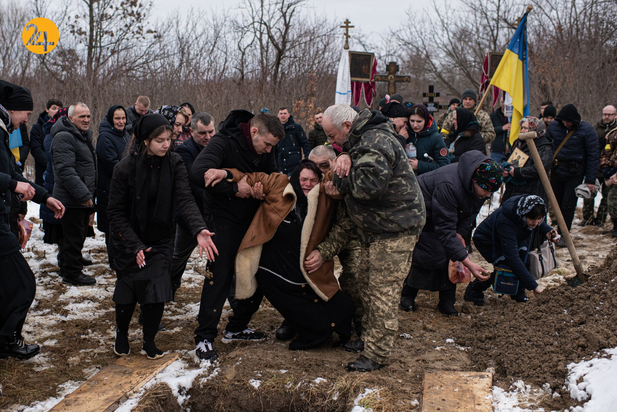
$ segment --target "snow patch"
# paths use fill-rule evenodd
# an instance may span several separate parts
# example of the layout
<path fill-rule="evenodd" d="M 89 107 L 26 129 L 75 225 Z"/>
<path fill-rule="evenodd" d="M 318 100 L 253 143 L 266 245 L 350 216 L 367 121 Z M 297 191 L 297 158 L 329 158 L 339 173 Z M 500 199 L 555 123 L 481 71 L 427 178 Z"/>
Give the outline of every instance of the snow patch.
<path fill-rule="evenodd" d="M 493 387 L 492 398 L 492 404 L 495 412 L 544 412 L 544 408 L 538 408 L 534 406 L 540 403 L 540 399 L 548 395 L 553 395 L 549 385 L 545 384 L 542 388 L 533 388 L 529 385 L 526 385 L 522 380 L 518 380 L 511 385 L 508 392 L 498 387 Z"/>
<path fill-rule="evenodd" d="M 571 397 L 579 401 L 583 401 L 588 400 L 583 407 L 579 406 L 571 410 L 574 412 L 596 412 L 614 410 L 615 404 L 617 404 L 617 393 L 614 389 L 613 380 L 617 373 L 617 348 L 605 349 L 597 358 L 568 365 L 569 374 L 566 382 Z"/>

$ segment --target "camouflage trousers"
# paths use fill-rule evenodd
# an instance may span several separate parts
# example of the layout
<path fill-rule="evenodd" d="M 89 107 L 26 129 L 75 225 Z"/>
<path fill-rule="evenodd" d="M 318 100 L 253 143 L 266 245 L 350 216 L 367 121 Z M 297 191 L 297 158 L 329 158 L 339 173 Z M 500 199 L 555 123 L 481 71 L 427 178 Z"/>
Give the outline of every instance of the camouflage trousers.
<path fill-rule="evenodd" d="M 339 282 L 342 290 L 350 296 L 355 306 L 355 313 L 354 318 L 361 321 L 364 313 L 363 305 L 359 283 L 361 258 L 362 254 L 362 244 L 357 240 L 352 240 L 338 255 L 342 268 L 342 272 L 339 278 Z"/>
<path fill-rule="evenodd" d="M 598 208 L 597 215 L 594 216 L 595 202 L 595 198 L 598 194 L 595 191 L 589 199 L 584 199 L 583 206 L 583 221 L 587 222 L 595 218 L 599 220 L 602 224 L 606 220 L 607 212 L 607 204 L 608 188 L 604 182 L 602 182 L 601 190 L 602 196 L 601 202 Z"/>
<path fill-rule="evenodd" d="M 607 204 L 608 213 L 610 216 L 613 224 L 617 224 L 617 186 L 608 187 Z"/>
<path fill-rule="evenodd" d="M 398 329 L 398 305 L 401 293 L 402 285 L 410 270 L 412 259 L 412 252 L 419 236 L 406 235 L 391 239 L 381 239 L 362 246 L 359 283 L 364 308 L 363 325 L 364 329 L 363 338 L 365 344 L 363 355 L 380 364 L 389 364 L 395 336 Z"/>

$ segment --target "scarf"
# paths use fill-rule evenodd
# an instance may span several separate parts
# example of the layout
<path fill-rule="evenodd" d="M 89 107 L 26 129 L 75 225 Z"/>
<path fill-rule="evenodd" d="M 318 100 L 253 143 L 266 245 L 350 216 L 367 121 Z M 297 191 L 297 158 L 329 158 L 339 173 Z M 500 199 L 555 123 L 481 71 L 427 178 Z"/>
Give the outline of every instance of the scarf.
<path fill-rule="evenodd" d="M 528 195 L 520 198 L 517 204 L 516 213 L 522 220 L 526 226 L 526 216 L 531 210 L 534 206 L 538 205 L 542 205 L 544 209 L 544 215 L 548 212 L 545 204 L 542 198 L 536 195 Z"/>

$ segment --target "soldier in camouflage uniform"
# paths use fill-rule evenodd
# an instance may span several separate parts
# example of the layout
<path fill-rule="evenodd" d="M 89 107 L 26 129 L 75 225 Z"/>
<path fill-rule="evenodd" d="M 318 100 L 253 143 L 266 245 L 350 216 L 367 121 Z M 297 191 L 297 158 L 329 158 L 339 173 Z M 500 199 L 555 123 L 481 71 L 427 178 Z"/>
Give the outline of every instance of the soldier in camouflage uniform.
<path fill-rule="evenodd" d="M 380 113 L 366 110 L 358 114 L 347 105 L 334 105 L 324 112 L 323 127 L 331 141 L 340 145 L 351 157 L 352 165 L 348 175 L 342 173 L 334 175 L 334 184 L 344 197 L 347 212 L 362 245 L 360 254 L 358 283 L 361 293 L 364 308 L 363 325 L 364 349 L 361 356 L 354 362 L 348 364 L 346 369 L 354 371 L 371 371 L 389 364 L 395 335 L 398 328 L 397 303 L 403 281 L 410 268 L 413 248 L 425 222 L 424 199 L 403 148 L 396 139 L 396 133 L 387 118 Z"/>
<path fill-rule="evenodd" d="M 613 230 L 604 233 L 611 233 L 612 237 L 617 237 L 617 129 L 614 129 L 606 135 L 606 144 L 603 150 L 602 150 L 599 162 L 599 170 L 601 170 L 608 190 L 607 201 L 608 214 L 610 215 L 613 226 Z"/>
<path fill-rule="evenodd" d="M 480 133 L 485 143 L 490 144 L 494 141 L 496 136 L 494 127 L 489 114 L 483 110 L 479 110 L 476 117 L 480 126 Z M 475 91 L 471 89 L 466 89 L 461 96 L 462 106 L 475 114 L 477 106 L 477 97 Z M 453 112 L 449 112 L 442 125 L 441 133 L 446 137 L 451 132 L 453 116 Z"/>

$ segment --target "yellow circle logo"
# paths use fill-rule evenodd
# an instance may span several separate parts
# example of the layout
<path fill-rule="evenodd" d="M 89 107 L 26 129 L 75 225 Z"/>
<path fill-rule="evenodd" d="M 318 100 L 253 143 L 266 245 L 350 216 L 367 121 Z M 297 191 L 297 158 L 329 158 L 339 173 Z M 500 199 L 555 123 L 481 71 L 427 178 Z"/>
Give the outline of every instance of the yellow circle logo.
<path fill-rule="evenodd" d="M 46 54 L 55 48 L 59 40 L 59 31 L 56 25 L 50 20 L 46 18 L 35 18 L 27 23 L 22 31 L 22 40 L 27 49 L 36 54 Z"/>

